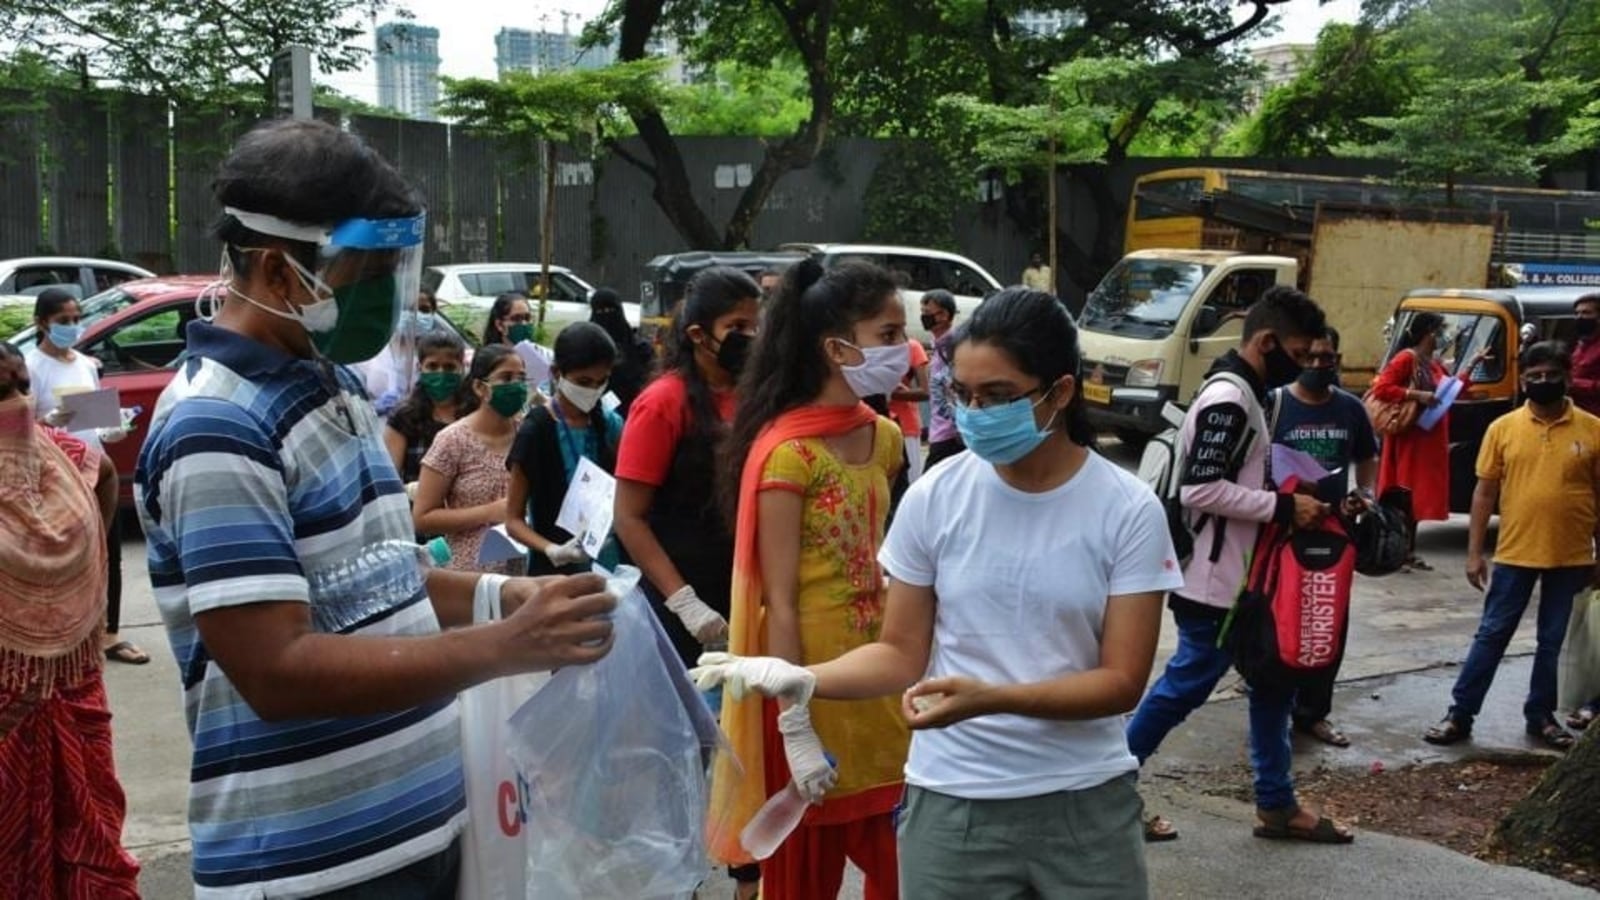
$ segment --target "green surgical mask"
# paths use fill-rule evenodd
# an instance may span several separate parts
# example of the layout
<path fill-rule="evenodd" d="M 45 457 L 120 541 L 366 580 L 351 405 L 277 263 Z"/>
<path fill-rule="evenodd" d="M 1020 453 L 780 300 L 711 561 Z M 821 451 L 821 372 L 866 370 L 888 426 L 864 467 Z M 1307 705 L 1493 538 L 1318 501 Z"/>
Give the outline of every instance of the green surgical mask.
<path fill-rule="evenodd" d="M 336 324 L 329 332 L 311 334 L 313 341 L 321 354 L 335 363 L 352 364 L 371 360 L 386 346 L 394 332 L 400 310 L 396 302 L 396 280 L 393 274 L 349 284 L 334 290 L 333 297 L 337 304 L 338 316 Z"/>
<path fill-rule="evenodd" d="M 434 402 L 440 402 L 448 399 L 456 394 L 463 381 L 463 376 L 460 372 L 448 371 L 422 372 L 419 377 L 419 384 L 426 395 Z"/>
<path fill-rule="evenodd" d="M 488 403 L 491 409 L 505 418 L 510 418 L 521 412 L 528 402 L 529 390 L 526 381 L 491 384 L 491 391 Z"/>
<path fill-rule="evenodd" d="M 530 323 L 517 323 L 510 325 L 506 333 L 508 341 L 514 345 L 524 341 L 532 340 L 534 333 L 534 326 Z"/>

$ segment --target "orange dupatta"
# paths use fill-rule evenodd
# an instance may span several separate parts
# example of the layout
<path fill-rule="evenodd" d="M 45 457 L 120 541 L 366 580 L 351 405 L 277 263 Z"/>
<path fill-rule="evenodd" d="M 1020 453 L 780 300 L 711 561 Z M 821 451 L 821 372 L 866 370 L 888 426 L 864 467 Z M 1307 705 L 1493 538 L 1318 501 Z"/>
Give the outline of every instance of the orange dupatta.
<path fill-rule="evenodd" d="M 757 529 L 759 518 L 759 487 L 764 467 L 776 447 L 796 439 L 837 437 L 876 421 L 879 416 L 863 403 L 852 406 L 803 406 L 783 413 L 761 431 L 747 456 L 739 487 L 730 606 L 729 651 L 736 656 L 763 656 L 766 648 L 763 605 L 764 587 L 761 575 Z M 707 838 L 710 855 L 726 864 L 739 865 L 755 861 L 739 841 L 739 834 L 767 799 L 764 771 L 762 697 L 748 696 L 736 702 L 724 694 L 720 721 L 733 752 L 719 754 L 714 764 Z"/>

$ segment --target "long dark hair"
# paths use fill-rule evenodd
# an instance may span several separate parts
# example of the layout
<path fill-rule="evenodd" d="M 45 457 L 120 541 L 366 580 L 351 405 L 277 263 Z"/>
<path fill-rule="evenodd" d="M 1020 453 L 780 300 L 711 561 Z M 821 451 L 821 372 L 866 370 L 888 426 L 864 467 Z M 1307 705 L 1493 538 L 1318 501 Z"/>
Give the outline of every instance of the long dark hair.
<path fill-rule="evenodd" d="M 515 349 L 501 344 L 494 344 L 479 348 L 474 354 L 471 365 L 463 384 L 462 393 L 458 402 L 458 419 L 476 411 L 481 404 L 472 386 L 474 382 L 481 380 L 486 381 L 497 367 L 508 358 L 515 355 Z"/>
<path fill-rule="evenodd" d="M 1401 335 L 1399 342 L 1399 349 L 1406 350 L 1415 348 L 1429 335 L 1436 331 L 1446 323 L 1443 316 L 1437 313 L 1429 312 L 1420 312 L 1413 315 Z"/>
<path fill-rule="evenodd" d="M 695 275 L 686 287 L 684 297 L 674 318 L 672 335 L 664 370 L 678 373 L 685 383 L 688 399 L 689 419 L 685 433 L 685 439 L 708 440 L 722 432 L 723 427 L 717 414 L 711 390 L 696 362 L 695 355 L 696 346 L 688 333 L 690 326 L 699 325 L 708 336 L 717 319 L 733 310 L 746 301 L 757 301 L 761 295 L 760 288 L 748 274 L 730 267 L 710 267 Z"/>
<path fill-rule="evenodd" d="M 602 364 L 615 366 L 618 359 L 618 347 L 602 327 L 592 322 L 578 322 L 567 326 L 558 335 L 553 349 L 555 367 L 564 376 L 567 372 Z M 591 431 L 595 438 L 600 458 L 597 462 L 608 472 L 614 470 L 616 448 L 608 439 L 607 417 L 603 403 L 597 403 L 587 414 Z M 552 418 L 559 415 L 559 411 L 551 409 Z"/>
<path fill-rule="evenodd" d="M 528 296 L 520 291 L 508 291 L 497 296 L 490 309 L 488 320 L 484 328 L 481 342 L 483 346 L 503 344 L 507 343 L 506 335 L 497 325 L 498 320 L 510 314 L 511 307 L 518 301 L 528 301 Z"/>
<path fill-rule="evenodd" d="M 396 431 L 409 438 L 419 436 L 429 440 L 443 426 L 434 419 L 435 401 L 421 388 L 419 379 L 398 407 L 391 412 L 388 422 Z M 435 329 L 420 334 L 416 340 L 416 359 L 418 363 L 430 356 L 442 353 L 452 353 L 465 360 L 465 345 L 457 335 L 448 329 Z M 465 395 L 470 395 L 465 378 L 455 396 L 458 412 L 465 404 Z"/>
<path fill-rule="evenodd" d="M 77 297 L 69 291 L 59 288 L 49 288 L 40 292 L 35 298 L 33 314 L 35 322 L 41 324 L 46 320 L 60 312 L 69 304 L 79 303 Z"/>
<path fill-rule="evenodd" d="M 1065 306 L 1054 295 L 1022 287 L 1010 287 L 986 299 L 954 333 L 945 358 L 949 363 L 957 347 L 966 343 L 990 345 L 1000 350 L 1024 373 L 1040 380 L 1041 392 L 1048 391 L 1064 376 L 1072 375 L 1076 380 L 1074 397 L 1052 427 L 1064 430 L 1069 439 L 1082 446 L 1094 446 L 1096 435 L 1088 417 L 1082 390 L 1082 361 L 1077 328 Z"/>
<path fill-rule="evenodd" d="M 816 400 L 832 373 L 820 345 L 826 336 L 849 336 L 856 324 L 880 314 L 889 302 L 899 299 L 895 281 L 886 269 L 866 263 L 848 263 L 825 273 L 815 260 L 804 260 L 788 268 L 768 309 L 740 381 L 741 402 L 718 471 L 731 475 L 720 482 L 725 513 L 733 519 L 745 460 L 760 431 L 782 413 Z"/>

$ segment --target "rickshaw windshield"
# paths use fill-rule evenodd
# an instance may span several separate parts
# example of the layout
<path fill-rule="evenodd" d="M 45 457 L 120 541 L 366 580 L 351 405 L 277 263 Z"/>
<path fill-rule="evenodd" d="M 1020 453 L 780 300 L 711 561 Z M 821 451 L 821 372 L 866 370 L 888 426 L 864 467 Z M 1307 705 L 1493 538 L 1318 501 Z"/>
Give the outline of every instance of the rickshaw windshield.
<path fill-rule="evenodd" d="M 1437 344 L 1436 357 L 1451 376 L 1459 374 L 1459 368 L 1484 348 L 1488 348 L 1490 355 L 1473 370 L 1471 380 L 1477 383 L 1493 383 L 1502 379 L 1506 371 L 1506 336 L 1503 320 L 1496 316 L 1482 313 L 1454 313 L 1428 309 L 1444 319 L 1442 339 Z M 1397 316 L 1386 361 L 1401 349 L 1401 339 L 1416 316 L 1425 310 L 1402 309 Z"/>

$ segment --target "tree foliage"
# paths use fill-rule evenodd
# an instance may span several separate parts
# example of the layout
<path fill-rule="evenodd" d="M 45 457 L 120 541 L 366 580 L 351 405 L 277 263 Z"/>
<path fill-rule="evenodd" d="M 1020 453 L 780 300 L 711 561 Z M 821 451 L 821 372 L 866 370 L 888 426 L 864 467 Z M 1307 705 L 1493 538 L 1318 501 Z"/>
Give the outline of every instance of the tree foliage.
<path fill-rule="evenodd" d="M 0 41 L 68 66 L 94 80 L 108 80 L 137 91 L 152 93 L 183 101 L 238 101 L 242 95 L 262 103 L 272 57 L 291 44 L 310 46 L 323 75 L 357 69 L 367 56 L 364 20 L 393 9 L 389 0 L 7 0 L 0 22 Z"/>
<path fill-rule="evenodd" d="M 541 73 L 507 72 L 500 80 L 444 78 L 439 112 L 469 129 L 495 139 L 503 146 L 522 154 L 536 155 L 544 141 L 590 148 L 625 129 L 628 109 L 660 109 L 668 95 L 662 76 L 665 60 L 647 59 L 595 70 L 556 69 Z"/>
<path fill-rule="evenodd" d="M 730 60 L 716 64 L 706 76 L 671 91 L 666 102 L 665 117 L 672 132 L 677 135 L 748 136 L 781 138 L 794 133 L 808 117 L 810 109 L 804 70 L 790 60 L 777 60 L 761 66 Z"/>

